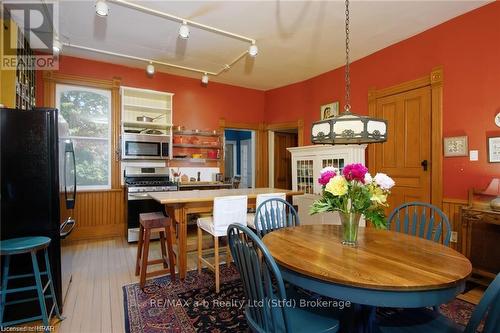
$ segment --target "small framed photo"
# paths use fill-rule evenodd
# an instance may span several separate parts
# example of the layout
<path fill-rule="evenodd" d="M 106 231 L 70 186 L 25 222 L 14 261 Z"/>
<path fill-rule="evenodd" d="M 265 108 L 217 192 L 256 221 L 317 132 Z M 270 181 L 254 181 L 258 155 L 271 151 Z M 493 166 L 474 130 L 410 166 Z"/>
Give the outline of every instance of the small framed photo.
<path fill-rule="evenodd" d="M 487 141 L 488 149 L 488 162 L 493 163 L 500 163 L 500 136 L 495 136 L 497 137 L 488 137 L 488 143 Z"/>
<path fill-rule="evenodd" d="M 459 136 L 455 137 L 448 137 L 444 138 L 444 156 L 449 157 L 468 156 L 468 141 L 467 136 Z"/>
<path fill-rule="evenodd" d="M 321 116 L 321 120 L 324 120 L 339 115 L 339 103 L 338 101 L 323 105 L 320 108 Z"/>

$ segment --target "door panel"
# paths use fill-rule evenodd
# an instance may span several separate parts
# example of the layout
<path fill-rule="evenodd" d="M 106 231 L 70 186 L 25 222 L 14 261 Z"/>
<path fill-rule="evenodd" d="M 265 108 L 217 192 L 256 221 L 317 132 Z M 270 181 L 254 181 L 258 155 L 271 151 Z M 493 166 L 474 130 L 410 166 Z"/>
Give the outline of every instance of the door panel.
<path fill-rule="evenodd" d="M 286 148 L 292 147 L 296 147 L 298 142 L 296 133 L 291 133 L 275 132 L 274 137 L 274 187 L 282 189 L 292 189 L 292 177 L 291 158 L 291 154 Z"/>
<path fill-rule="evenodd" d="M 374 145 L 375 154 L 374 163 L 375 167 L 372 171 L 386 173 L 394 179 L 396 184 L 388 201 L 390 206 L 387 210 L 387 214 L 397 206 L 405 202 L 414 201 L 430 202 L 431 184 L 430 160 L 431 156 L 431 92 L 429 86 L 378 99 L 376 106 L 376 116 L 388 120 L 388 138 L 386 143 Z M 429 164 L 426 172 L 421 164 L 425 159 Z"/>

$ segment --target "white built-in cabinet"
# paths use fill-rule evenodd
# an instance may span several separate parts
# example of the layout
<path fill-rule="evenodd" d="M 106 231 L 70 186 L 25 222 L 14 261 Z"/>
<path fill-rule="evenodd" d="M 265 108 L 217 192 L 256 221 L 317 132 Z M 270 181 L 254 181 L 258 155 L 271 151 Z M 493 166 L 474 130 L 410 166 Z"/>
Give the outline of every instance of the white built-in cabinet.
<path fill-rule="evenodd" d="M 172 129 L 173 107 L 173 93 L 144 89 L 128 87 L 121 87 L 122 127 L 122 133 L 132 132 L 136 132 L 142 135 L 160 135 L 168 137 L 169 145 L 169 149 L 172 150 Z M 155 119 L 150 122 L 139 121 L 137 117 L 146 116 Z"/>
<path fill-rule="evenodd" d="M 308 212 L 312 203 L 320 197 L 322 190 L 321 186 L 318 182 L 320 172 L 324 167 L 331 166 L 337 168 L 341 171 L 346 164 L 357 163 L 365 164 L 365 152 L 367 145 L 314 145 L 312 146 L 307 146 L 287 148 L 291 153 L 292 157 L 292 184 L 293 190 L 303 191 L 306 194 L 294 197 L 294 205 L 298 205 L 298 213 L 301 224 L 340 224 L 340 219 L 337 213 L 327 213 L 310 216 Z M 360 223 L 364 226 L 364 220 Z"/>

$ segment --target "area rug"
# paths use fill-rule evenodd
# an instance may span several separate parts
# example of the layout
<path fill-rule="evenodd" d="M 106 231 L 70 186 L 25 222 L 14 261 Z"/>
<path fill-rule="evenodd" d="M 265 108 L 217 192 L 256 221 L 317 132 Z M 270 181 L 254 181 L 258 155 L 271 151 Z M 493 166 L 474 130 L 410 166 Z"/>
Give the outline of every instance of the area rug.
<path fill-rule="evenodd" d="M 248 327 L 245 319 L 243 306 L 244 292 L 238 273 L 234 265 L 229 266 L 221 265 L 221 274 L 220 293 L 216 295 L 214 285 L 214 274 L 204 269 L 200 275 L 195 271 L 188 272 L 185 280 L 172 282 L 169 276 L 165 276 L 149 280 L 143 292 L 137 283 L 123 286 L 124 296 L 125 323 L 126 333 L 151 333 L 210 332 L 214 333 L 233 332 L 246 332 Z M 457 299 L 449 303 L 441 306 L 441 312 L 459 324 L 464 326 L 468 321 L 475 305 Z"/>

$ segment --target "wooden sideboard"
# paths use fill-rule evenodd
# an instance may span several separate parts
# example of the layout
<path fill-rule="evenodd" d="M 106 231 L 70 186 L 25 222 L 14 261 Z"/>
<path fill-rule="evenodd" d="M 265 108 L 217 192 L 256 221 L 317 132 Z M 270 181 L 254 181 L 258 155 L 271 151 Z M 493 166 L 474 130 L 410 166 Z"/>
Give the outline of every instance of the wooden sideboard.
<path fill-rule="evenodd" d="M 461 252 L 472 262 L 473 268 L 473 274 L 477 275 L 488 280 L 494 278 L 500 271 L 500 253 L 499 249 L 500 231 L 500 212 L 491 210 L 488 205 L 480 206 L 473 206 L 463 207 L 460 210 L 462 234 L 461 241 Z"/>

